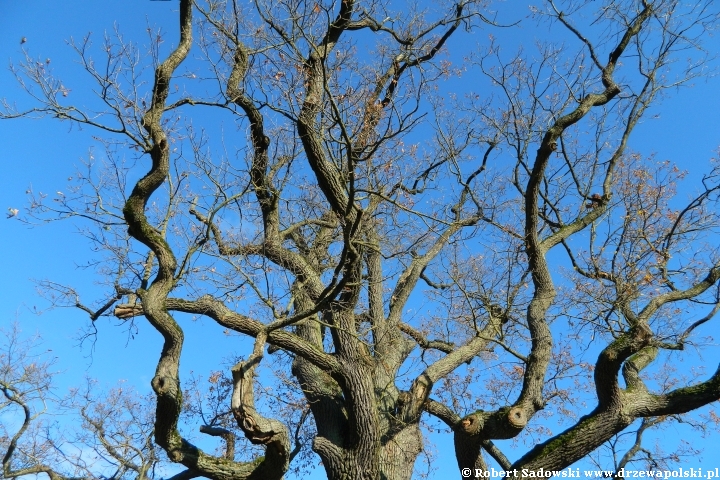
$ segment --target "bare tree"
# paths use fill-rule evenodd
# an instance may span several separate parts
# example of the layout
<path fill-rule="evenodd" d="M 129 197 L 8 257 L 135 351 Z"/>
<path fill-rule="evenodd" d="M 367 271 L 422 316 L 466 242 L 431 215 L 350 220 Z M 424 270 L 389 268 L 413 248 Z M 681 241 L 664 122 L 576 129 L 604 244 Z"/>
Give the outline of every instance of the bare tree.
<path fill-rule="evenodd" d="M 692 343 L 697 328 L 712 319 L 720 302 L 720 257 L 717 250 L 719 167 L 704 177 L 698 195 L 682 206 L 673 189 L 683 172 L 630 150 L 630 138 L 644 114 L 675 87 L 705 73 L 704 33 L 717 26 L 718 14 L 711 1 L 686 4 L 678 1 L 546 2 L 533 18 L 565 42 L 539 41 L 536 50 L 507 54 L 494 40 L 468 57 L 465 92 L 449 92 L 442 80 L 455 74 L 447 53 L 463 29 L 501 28 L 483 4 L 467 0 L 433 9 L 416 3 L 398 7 L 383 2 L 196 2 L 180 0 L 179 36 L 171 53 L 161 52 L 161 33 L 151 31 L 148 56 L 118 34 L 104 38 L 102 61 L 93 59 L 90 37 L 73 44 L 99 95 L 98 105 L 71 105 L 66 86 L 28 55 L 15 74 L 37 103 L 27 111 L 6 104 L 4 117 L 48 116 L 104 130 L 102 166 L 90 158 L 74 189 L 53 199 L 34 194 L 29 211 L 38 218 L 83 218 L 90 221 L 89 238 L 108 254 L 103 267 L 109 294 L 96 305 L 84 305 L 74 289 L 48 282 L 43 284 L 55 303 L 85 309 L 93 322 L 110 313 L 129 322 L 142 315 L 165 339 L 152 384 L 156 397 L 154 439 L 171 460 L 187 467 L 187 475 L 219 479 L 282 479 L 299 451 L 311 446 L 331 479 L 409 479 L 424 444 L 421 423 L 431 416 L 451 428 L 460 469 L 488 469 L 484 450 L 503 470 L 558 471 L 591 454 L 639 421 L 635 439 L 660 419 L 675 418 L 719 399 L 720 374 L 663 383 L 645 372 L 662 372 L 670 357 Z M 184 314 L 208 317 L 228 331 L 251 337 L 254 343 L 216 384 L 210 416 L 200 402 L 188 402 L 180 383 Z M 225 439 L 224 447 L 212 454 L 191 443 L 179 425 L 184 411 L 203 418 L 203 430 Z M 543 440 L 512 462 L 494 442 L 525 434 Z M 545 411 L 570 412 L 568 429 L 548 438 L 537 419 Z M 283 387 L 291 412 L 272 408 L 268 381 Z M 237 429 L 262 452 L 236 447 L 232 429 Z M 595 407 L 583 413 L 576 392 L 588 389 Z M 262 362 L 271 362 L 276 380 L 256 379 Z M 150 166 L 142 178 L 126 159 L 129 155 Z M 598 359 L 585 362 L 583 353 L 592 346 Z M 241 133 L 224 130 L 226 120 Z"/>
<path fill-rule="evenodd" d="M 51 480 L 109 478 L 139 480 L 157 478 L 169 462 L 153 443 L 152 398 L 140 396 L 132 389 L 118 387 L 103 395 L 98 393 L 96 382 L 89 382 L 85 388 L 75 390 L 64 398 L 59 396 L 54 385 L 54 359 L 49 351 L 43 351 L 41 340 L 37 337 L 25 338 L 16 322 L 8 331 L 2 330 L 5 340 L 0 349 L 0 388 L 4 400 L 0 405 L 0 451 L 2 455 L 2 479 L 29 478 L 45 473 Z"/>
<path fill-rule="evenodd" d="M 5 339 L 0 352 L 0 389 L 3 395 L 0 407 L 3 417 L 0 434 L 0 444 L 3 454 L 3 479 L 45 472 L 52 478 L 54 474 L 51 463 L 47 461 L 52 452 L 42 440 L 37 440 L 38 433 L 42 431 L 42 424 L 37 420 L 46 410 L 50 394 L 52 364 L 32 349 L 33 341 L 21 339 L 18 326 L 14 325 L 11 330 L 2 332 Z M 10 425 L 5 420 L 10 414 L 19 420 Z M 28 446 L 24 441 L 24 437 L 34 437 Z"/>

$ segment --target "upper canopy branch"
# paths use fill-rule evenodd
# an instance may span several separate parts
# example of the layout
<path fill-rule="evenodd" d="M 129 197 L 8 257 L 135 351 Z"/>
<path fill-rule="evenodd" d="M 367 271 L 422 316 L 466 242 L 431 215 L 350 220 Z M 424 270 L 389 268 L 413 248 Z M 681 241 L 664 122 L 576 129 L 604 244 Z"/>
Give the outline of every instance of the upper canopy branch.
<path fill-rule="evenodd" d="M 646 7 L 627 28 L 602 71 L 602 80 L 605 90 L 600 94 L 591 93 L 586 95 L 572 112 L 559 117 L 545 133 L 532 168 L 525 191 L 525 238 L 530 270 L 535 288 L 535 293 L 528 309 L 528 325 L 533 339 L 521 395 L 521 402 L 539 408 L 543 405 L 542 394 L 543 380 L 550 357 L 552 345 L 550 333 L 545 321 L 545 313 L 552 303 L 555 295 L 552 279 L 545 257 L 549 245 L 543 245 L 539 237 L 539 226 L 540 210 L 539 205 L 540 191 L 551 154 L 556 150 L 558 139 L 567 128 L 581 120 L 592 108 L 606 104 L 620 92 L 618 85 L 613 81 L 612 74 L 619 59 L 631 39 L 637 34 L 653 12 L 650 7 Z"/>

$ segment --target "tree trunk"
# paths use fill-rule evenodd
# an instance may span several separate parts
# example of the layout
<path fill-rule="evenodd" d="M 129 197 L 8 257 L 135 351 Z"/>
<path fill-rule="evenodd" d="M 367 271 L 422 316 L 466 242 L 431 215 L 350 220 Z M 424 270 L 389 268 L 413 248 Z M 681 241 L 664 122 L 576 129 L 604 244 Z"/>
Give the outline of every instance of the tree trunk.
<path fill-rule="evenodd" d="M 380 453 L 380 479 L 385 480 L 411 480 L 415 463 L 418 456 L 422 450 L 423 444 L 422 434 L 418 424 L 408 426 L 397 434 L 396 436 L 384 444 Z"/>

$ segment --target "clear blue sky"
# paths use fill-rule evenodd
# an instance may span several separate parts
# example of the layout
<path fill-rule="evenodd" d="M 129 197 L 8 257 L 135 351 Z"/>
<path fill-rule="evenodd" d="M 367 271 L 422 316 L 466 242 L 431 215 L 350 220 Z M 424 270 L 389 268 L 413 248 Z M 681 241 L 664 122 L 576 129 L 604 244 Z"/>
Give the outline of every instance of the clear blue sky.
<path fill-rule="evenodd" d="M 89 320 L 81 311 L 60 309 L 36 315 L 33 310 L 46 310 L 49 304 L 37 295 L 33 280 L 48 279 L 77 286 L 84 299 L 90 301 L 100 294 L 93 270 L 81 268 L 90 260 L 86 243 L 71 222 L 57 222 L 31 228 L 17 221 L 0 218 L 0 250 L 4 253 L 0 269 L 0 325 L 19 319 L 26 332 L 41 332 L 46 344 L 59 359 L 60 389 L 79 384 L 86 375 L 101 379 L 110 387 L 119 379 L 125 379 L 143 392 L 148 391 L 160 348 L 160 336 L 141 322 L 133 340 L 120 327 L 112 328 L 105 319 L 93 353 L 87 346 L 80 348 L 77 339 Z M 26 46 L 36 58 L 49 60 L 72 94 L 80 96 L 87 83 L 66 40 L 93 32 L 98 39 L 116 23 L 129 39 L 143 34 L 147 25 L 160 26 L 166 31 L 175 32 L 177 3 L 142 0 L 99 1 L 0 0 L 0 96 L 30 106 L 7 68 L 11 60 L 20 61 L 21 38 L 27 38 Z M 26 190 L 53 193 L 64 189 L 92 142 L 93 130 L 45 120 L 0 121 L 0 163 L 3 172 L 0 193 L 0 209 L 14 208 L 23 209 L 27 203 Z M 716 78 L 676 92 L 663 102 L 658 118 L 648 120 L 638 128 L 632 146 L 646 153 L 655 152 L 659 160 L 670 159 L 689 170 L 696 178 L 720 144 L 720 81 Z M 206 376 L 237 343 L 237 339 L 226 337 L 207 319 L 189 323 L 183 365 Z M 439 445 L 431 479 L 449 478 L 445 472 L 456 471 L 451 435 L 443 434 Z M 713 453 L 720 445 L 720 435 L 700 440 L 707 454 L 696 463 L 704 468 L 719 466 L 720 462 Z M 487 32 L 480 32 L 472 36 L 461 33 L 451 41 L 468 44 L 483 41 Z M 521 18 L 526 14 L 525 3 L 512 1 L 514 13 Z M 672 427 L 661 434 L 669 438 L 683 436 L 685 431 Z M 515 32 L 517 42 L 531 42 L 521 25 Z M 709 44 L 720 54 L 719 39 L 715 36 Z M 202 342 L 193 341 L 193 334 L 202 336 Z"/>

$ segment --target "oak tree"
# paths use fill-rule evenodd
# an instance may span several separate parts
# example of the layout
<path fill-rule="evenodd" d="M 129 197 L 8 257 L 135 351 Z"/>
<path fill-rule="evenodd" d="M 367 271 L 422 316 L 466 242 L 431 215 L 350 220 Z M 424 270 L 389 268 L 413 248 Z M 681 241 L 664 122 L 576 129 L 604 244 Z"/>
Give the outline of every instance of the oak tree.
<path fill-rule="evenodd" d="M 688 202 L 675 192 L 685 172 L 629 147 L 637 126 L 665 95 L 705 73 L 710 57 L 701 42 L 718 23 L 717 4 L 671 0 L 547 1 L 519 19 L 502 13 L 509 5 L 467 0 L 431 4 L 357 1 L 179 1 L 177 32 L 165 34 L 149 29 L 148 52 L 119 35 L 106 35 L 98 55 L 89 36 L 72 44 L 98 97 L 96 103 L 74 104 L 72 92 L 30 53 L 13 71 L 36 103 L 25 111 L 6 102 L 3 118 L 43 116 L 97 129 L 103 162 L 89 161 L 72 190 L 54 198 L 33 193 L 29 213 L 37 218 L 88 220 L 88 236 L 108 255 L 102 268 L 109 294 L 96 305 L 81 303 L 74 287 L 43 283 L 55 303 L 77 306 L 95 323 L 109 314 L 128 322 L 147 321 L 164 338 L 151 386 L 155 392 L 154 439 L 171 460 L 186 467 L 186 475 L 218 479 L 281 479 L 300 451 L 317 454 L 329 479 L 409 479 L 426 441 L 423 424 L 437 418 L 453 437 L 459 469 L 560 470 L 607 448 L 620 448 L 622 435 L 635 435 L 613 470 L 652 456 L 642 445 L 642 432 L 720 399 L 720 371 L 684 379 L 667 366 L 697 339 L 697 330 L 720 309 L 720 257 L 716 248 L 720 170 L 712 164 Z M 181 376 L 186 315 L 207 317 L 229 332 L 253 339 L 253 348 L 238 347 L 236 364 L 212 376 L 214 414 L 203 427 L 228 443 L 216 453 L 192 445 L 182 427 L 182 414 L 200 415 L 202 401 L 193 403 Z M 532 46 L 503 45 L 524 24 L 546 33 Z M 497 442 L 525 435 L 535 444 L 511 461 Z M 272 382 L 284 390 L 289 408 L 272 408 L 263 388 Z M 565 431 L 545 432 L 541 417 L 552 412 L 566 415 Z M 461 56 L 458 52 L 480 30 L 491 36 Z M 235 431 L 262 450 L 235 447 Z M 261 363 L 273 366 L 275 379 L 256 376 Z"/>

